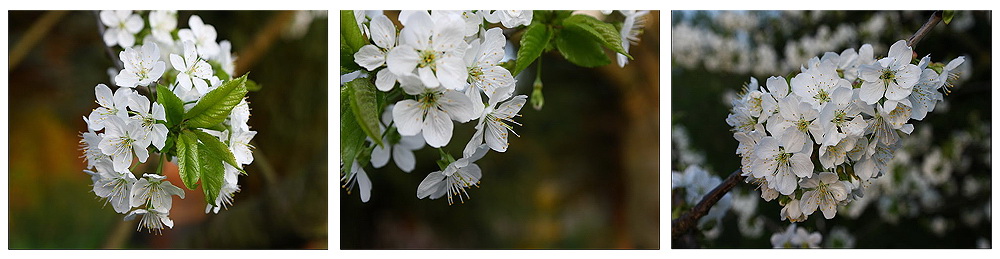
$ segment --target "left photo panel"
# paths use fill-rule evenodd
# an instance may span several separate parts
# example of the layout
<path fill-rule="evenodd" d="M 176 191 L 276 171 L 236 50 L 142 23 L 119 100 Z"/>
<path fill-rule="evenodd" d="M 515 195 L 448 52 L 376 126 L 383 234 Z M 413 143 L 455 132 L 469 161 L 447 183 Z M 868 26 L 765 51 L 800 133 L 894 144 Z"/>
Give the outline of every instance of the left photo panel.
<path fill-rule="evenodd" d="M 98 10 L 90 11 L 9 11 L 8 128 L 8 249 L 328 249 L 328 161 L 327 157 L 328 11 L 234 11 Z"/>

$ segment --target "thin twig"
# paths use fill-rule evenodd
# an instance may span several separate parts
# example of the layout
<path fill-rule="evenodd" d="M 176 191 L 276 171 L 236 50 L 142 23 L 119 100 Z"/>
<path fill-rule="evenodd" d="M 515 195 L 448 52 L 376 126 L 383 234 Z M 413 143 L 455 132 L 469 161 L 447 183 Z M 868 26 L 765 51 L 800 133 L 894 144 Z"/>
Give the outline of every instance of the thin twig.
<path fill-rule="evenodd" d="M 49 11 L 44 14 L 25 32 L 20 40 L 14 45 L 10 52 L 8 72 L 14 69 L 31 50 L 51 29 L 68 11 L 63 10 L 57 11 Z"/>
<path fill-rule="evenodd" d="M 745 178 L 741 174 L 741 170 L 736 170 L 713 190 L 703 197 L 701 201 L 690 210 L 682 215 L 678 218 L 672 221 L 672 238 L 676 239 L 682 235 L 696 228 L 698 220 L 707 214 L 712 207 L 739 182 Z"/>
<path fill-rule="evenodd" d="M 103 41 L 104 35 L 106 30 L 105 26 L 101 20 L 100 15 L 100 11 L 92 11 L 95 15 L 99 38 L 100 38 L 102 43 L 105 47 L 106 54 L 107 54 L 115 67 L 118 71 L 124 68 L 122 63 L 115 54 L 115 51 Z"/>
<path fill-rule="evenodd" d="M 942 20 L 943 16 L 942 11 L 934 11 L 931 16 L 928 20 L 922 27 L 918 29 L 916 33 L 910 37 L 907 41 L 908 47 L 915 48 L 918 43 Z"/>

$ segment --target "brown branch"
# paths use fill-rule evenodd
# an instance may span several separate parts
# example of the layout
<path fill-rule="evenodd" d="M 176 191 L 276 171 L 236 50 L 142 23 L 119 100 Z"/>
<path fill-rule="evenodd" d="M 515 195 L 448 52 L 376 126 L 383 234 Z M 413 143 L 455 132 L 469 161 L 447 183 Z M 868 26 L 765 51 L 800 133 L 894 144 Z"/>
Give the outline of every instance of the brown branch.
<path fill-rule="evenodd" d="M 934 11 L 931 16 L 925 24 L 914 33 L 907 41 L 907 45 L 912 48 L 915 48 L 918 43 L 941 21 L 943 17 L 942 11 Z"/>
<path fill-rule="evenodd" d="M 695 206 L 690 210 L 672 221 L 672 238 L 676 240 L 685 234 L 696 229 L 698 220 L 707 214 L 712 207 L 739 182 L 743 182 L 744 176 L 740 175 L 741 171 L 736 170 L 720 184 L 710 192 Z"/>

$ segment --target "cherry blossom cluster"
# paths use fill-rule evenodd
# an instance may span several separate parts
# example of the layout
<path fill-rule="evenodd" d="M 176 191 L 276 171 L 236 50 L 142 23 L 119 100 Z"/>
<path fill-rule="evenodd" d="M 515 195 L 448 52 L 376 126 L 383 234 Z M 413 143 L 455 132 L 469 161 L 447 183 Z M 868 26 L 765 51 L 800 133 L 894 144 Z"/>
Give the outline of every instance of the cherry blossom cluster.
<path fill-rule="evenodd" d="M 913 63 L 913 50 L 901 39 L 893 44 L 884 58 L 876 59 L 871 45 L 864 45 L 858 51 L 848 49 L 840 53 L 829 52 L 820 57 L 814 57 L 801 67 L 801 72 L 791 78 L 769 77 L 763 86 L 752 78 L 746 88 L 733 102 L 733 107 L 726 121 L 733 128 L 734 136 L 739 142 L 737 153 L 741 158 L 743 176 L 759 186 L 761 197 L 767 201 L 778 199 L 783 208 L 780 213 L 782 218 L 795 222 L 802 221 L 819 209 L 828 220 L 836 215 L 838 206 L 846 204 L 863 195 L 863 189 L 885 173 L 886 165 L 900 145 L 898 140 L 914 131 L 910 119 L 921 120 L 941 101 L 957 75 L 953 71 L 965 60 L 961 56 L 946 64 L 931 62 L 929 55 Z"/>
<path fill-rule="evenodd" d="M 118 56 L 124 68 L 114 72 L 113 81 L 117 87 L 114 91 L 105 84 L 98 84 L 95 88 L 97 108 L 84 118 L 89 131 L 82 133 L 81 147 L 87 164 L 86 172 L 93 179 L 93 192 L 112 206 L 117 213 L 127 214 L 125 220 L 141 217 L 138 227 L 158 232 L 165 226 L 172 228 L 173 222 L 169 217 L 173 195 L 185 198 L 185 192 L 167 180 L 162 169 L 166 159 L 177 161 L 177 157 L 168 157 L 165 150 L 175 150 L 177 145 L 175 128 L 168 128 L 165 105 L 156 97 L 168 93 L 154 92 L 158 85 L 180 99 L 176 107 L 183 106 L 183 112 L 190 110 L 206 95 L 233 78 L 235 58 L 231 52 L 231 44 L 227 41 L 216 42 L 216 29 L 211 25 L 205 24 L 199 16 L 193 14 L 188 21 L 189 28 L 177 29 L 177 11 L 153 11 L 136 13 L 120 10 L 99 12 L 100 20 L 106 27 L 103 38 L 109 49 L 119 45 L 123 49 Z M 250 141 L 256 134 L 247 123 L 251 113 L 248 104 L 244 98 L 230 112 L 223 123 L 214 129 L 202 129 L 203 132 L 216 137 L 227 146 L 240 169 L 224 162 L 220 167 L 225 167 L 224 181 L 216 201 L 206 205 L 206 214 L 232 204 L 234 193 L 239 192 L 238 173 L 253 160 Z M 154 172 L 146 171 L 137 177 L 150 155 L 150 150 L 159 154 L 160 162 Z"/>
<path fill-rule="evenodd" d="M 392 158 L 401 170 L 410 173 L 415 167 L 414 151 L 428 146 L 442 150 L 441 170 L 429 173 L 416 189 L 417 197 L 435 199 L 446 196 L 449 204 L 469 198 L 466 189 L 478 185 L 483 173 L 475 163 L 489 151 L 504 152 L 508 149 L 508 134 L 516 134 L 512 125 L 521 125 L 514 121 L 527 99 L 526 95 L 514 95 L 515 80 L 510 71 L 500 64 L 505 55 L 507 40 L 500 27 L 487 26 L 498 23 L 507 29 L 531 24 L 532 11 L 479 11 L 401 11 L 397 19 L 402 26 L 398 31 L 393 21 L 380 11 L 354 11 L 358 27 L 371 42 L 354 54 L 354 61 L 366 70 L 354 73 L 349 77 L 373 76 L 377 90 L 403 95 L 402 99 L 385 107 L 380 126 L 385 133 L 380 145 L 374 145 L 369 159 L 373 167 L 382 168 Z M 474 122 L 476 131 L 465 146 L 461 158 L 456 160 L 441 149 L 451 143 L 455 122 L 462 123 Z M 357 184 L 363 203 L 370 199 L 371 182 L 361 163 L 356 160 L 351 162 L 351 170 L 341 178 L 349 192 Z M 349 82 L 354 78 L 341 78 Z"/>

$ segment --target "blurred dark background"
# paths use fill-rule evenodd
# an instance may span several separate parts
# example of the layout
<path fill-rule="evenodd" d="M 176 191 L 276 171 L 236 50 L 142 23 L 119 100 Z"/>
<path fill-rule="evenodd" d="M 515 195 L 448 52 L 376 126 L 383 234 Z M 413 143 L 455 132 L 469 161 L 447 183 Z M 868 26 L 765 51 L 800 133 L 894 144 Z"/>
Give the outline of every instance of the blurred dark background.
<path fill-rule="evenodd" d="M 913 135 L 930 134 L 922 147 L 908 148 L 905 160 L 897 157 L 893 176 L 878 179 L 911 193 L 889 190 L 864 197 L 873 200 L 859 216 L 845 216 L 843 205 L 835 219 L 827 220 L 815 213 L 798 226 L 823 233 L 825 243 L 833 226 L 843 227 L 854 236 L 856 248 L 974 248 L 981 240 L 991 240 L 990 203 L 991 184 L 990 138 L 992 68 L 991 11 L 958 11 L 951 24 L 939 23 L 914 49 L 919 59 L 931 53 L 932 61 L 946 63 L 959 56 L 965 56 L 969 70 L 959 70 L 961 78 L 952 92 L 923 121 L 909 120 L 917 127 Z M 673 27 L 671 127 L 682 127 L 688 132 L 690 147 L 705 157 L 702 167 L 723 179 L 740 166 L 740 158 L 734 153 L 738 144 L 725 121 L 732 99 L 753 76 L 763 85 L 769 76 L 790 76 L 802 62 L 781 63 L 790 59 L 807 59 L 830 51 L 840 53 L 848 48 L 858 49 L 862 44 L 873 43 L 876 58 L 886 56 L 889 44 L 908 38 L 931 17 L 932 11 L 673 11 L 671 23 Z M 780 206 L 775 202 L 760 201 L 757 213 L 767 219 L 763 235 L 756 237 L 740 235 L 736 214 L 730 213 L 724 218 L 721 235 L 715 240 L 700 239 L 702 247 L 727 248 L 770 248 L 770 234 L 785 230 L 788 222 L 779 221 Z M 935 148 L 945 151 L 944 162 L 955 167 L 948 169 L 943 183 L 920 183 L 921 174 L 935 174 L 945 170 L 920 169 L 926 162 L 924 156 Z M 767 56 L 776 57 L 777 62 L 762 58 L 747 58 L 745 53 L 759 53 L 757 47 L 771 47 L 774 51 Z M 740 184 L 734 192 L 749 192 L 759 199 L 759 195 L 750 184 Z M 929 202 L 918 200 L 931 191 L 940 196 Z M 679 33 L 679 29 L 699 28 L 699 33 Z M 682 171 L 686 168 L 673 164 L 671 170 Z M 978 220 L 967 219 L 977 213 Z M 812 50 L 807 46 L 822 46 Z"/>
<path fill-rule="evenodd" d="M 410 174 L 404 173 L 392 163 L 380 169 L 366 168 L 373 184 L 370 202 L 362 203 L 356 192 L 340 191 L 341 249 L 513 249 L 526 248 L 561 249 L 660 248 L 659 96 L 660 12 L 652 11 L 649 15 L 640 43 L 629 50 L 635 59 L 623 68 L 614 64 L 592 69 L 578 67 L 568 62 L 557 53 L 546 53 L 541 56 L 545 106 L 539 111 L 526 104 L 516 120 L 524 125 L 513 128 L 521 137 L 511 137 L 509 150 L 504 153 L 491 152 L 477 162 L 484 172 L 479 188 L 468 189 L 471 199 L 449 206 L 445 198 L 434 200 L 416 198 L 416 188 L 428 173 L 440 170 L 434 161 L 438 159 L 438 151 L 427 147 L 416 152 L 417 166 Z M 474 131 L 472 123 L 456 124 L 454 134 L 446 150 L 458 157 Z M 519 75 L 515 94 L 531 95 L 536 68 L 532 65 Z M 518 42 L 520 34 L 515 32 L 508 40 Z M 386 12 L 395 21 L 396 12 Z"/>
<path fill-rule="evenodd" d="M 92 193 L 90 177 L 83 172 L 85 164 L 78 149 L 79 133 L 87 128 L 82 119 L 94 108 L 94 86 L 101 83 L 113 86 L 107 71 L 112 64 L 97 28 L 97 13 L 92 11 L 9 11 L 9 29 L 10 62 L 8 87 L 9 159 L 9 249 L 147 248 L 327 248 L 328 163 L 327 132 L 328 41 L 326 12 L 296 11 L 181 11 L 178 15 L 178 28 L 187 28 L 188 17 L 195 13 L 218 30 L 217 41 L 230 40 L 237 57 L 236 75 L 251 72 L 249 77 L 264 87 L 248 94 L 252 115 L 248 124 L 258 133 L 254 139 L 254 162 L 246 167 L 247 176 L 240 176 L 241 191 L 235 195 L 233 205 L 217 214 L 204 214 L 205 203 L 200 189 L 186 191 L 186 200 L 175 199 L 170 217 L 175 223 L 174 229 L 165 229 L 162 236 L 135 231 L 138 221 L 122 222 L 123 217 Z M 169 180 L 181 187 L 175 164 L 165 167 Z"/>

